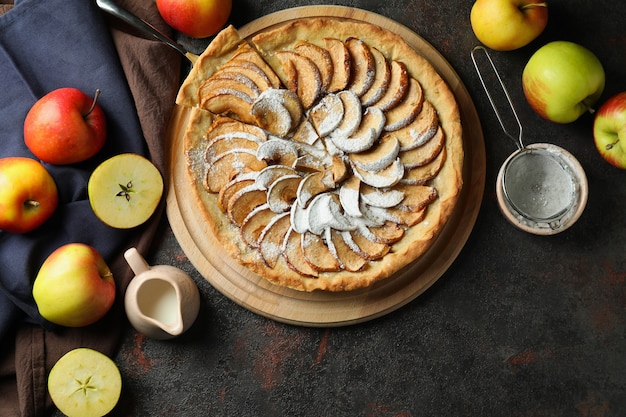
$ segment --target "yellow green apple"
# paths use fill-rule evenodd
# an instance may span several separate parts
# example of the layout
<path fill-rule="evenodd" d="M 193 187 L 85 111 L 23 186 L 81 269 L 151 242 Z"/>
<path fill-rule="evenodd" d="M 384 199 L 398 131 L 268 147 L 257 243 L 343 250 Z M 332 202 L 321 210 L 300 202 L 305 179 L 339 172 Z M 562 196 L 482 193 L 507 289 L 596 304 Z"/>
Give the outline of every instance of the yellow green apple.
<path fill-rule="evenodd" d="M 136 227 L 144 223 L 150 218 L 157 208 L 163 193 L 163 179 L 158 169 L 146 158 L 138 154 L 128 153 L 115 156 L 106 160 L 97 167 L 91 175 L 88 184 L 88 194 L 91 206 L 96 216 L 104 223 L 114 228 L 125 229 Z"/>
<path fill-rule="evenodd" d="M 99 252 L 94 248 L 88 245 L 80 243 L 69 243 L 58 248 L 49 255 L 41 266 L 34 282 L 32 293 L 40 314 L 44 318 L 53 323 L 69 327 L 81 327 L 94 323 L 102 318 L 110 309 L 115 299 L 116 293 L 116 287 L 112 272 Z"/>
<path fill-rule="evenodd" d="M 48 391 L 53 402 L 62 413 L 69 417 L 101 417 L 111 412 L 118 402 L 121 394 L 122 380 L 119 368 L 110 358 L 102 353 L 92 349 L 83 347 L 74 349 L 66 353 L 55 363 L 48 376 Z"/>
<path fill-rule="evenodd" d="M 599 153 L 609 163 L 621 169 L 626 169 L 626 91 L 614 95 L 604 102 L 595 114 L 593 128 L 593 132 L 594 142 Z"/>
<path fill-rule="evenodd" d="M 232 7 L 232 0 L 156 0 L 156 6 L 161 16 L 166 23 L 178 31 L 193 38 L 204 38 L 215 34 L 224 27 L 230 15 Z"/>
<path fill-rule="evenodd" d="M 6 157 L 0 159 L 0 229 L 12 233 L 25 233 L 40 227 L 54 212 L 58 204 L 58 191 L 54 179 L 43 165 L 34 159 L 22 157 Z"/>
<path fill-rule="evenodd" d="M 548 8 L 546 2 L 534 0 L 477 0 L 472 7 L 470 14 L 470 22 L 473 30 L 478 40 L 491 49 L 502 51 L 507 51 L 520 48 L 528 44 L 542 33 L 548 22 Z"/>
<path fill-rule="evenodd" d="M 37 158 L 48 163 L 61 165 L 77 163 L 88 159 L 95 155 L 104 145 L 106 138 L 106 122 L 104 112 L 97 103 L 98 90 L 93 98 L 76 88 L 60 88 L 50 92 L 35 102 L 27 114 L 24 123 L 24 140 L 26 145 Z"/>
<path fill-rule="evenodd" d="M 602 64 L 595 54 L 588 49 L 578 44 L 567 41 L 553 41 L 539 48 L 531 57 L 524 68 L 522 76 L 522 84 L 525 97 L 530 105 L 539 115 L 548 120 L 558 123 L 569 123 L 576 120 L 587 111 L 592 111 L 592 107 L 599 99 L 604 89 L 605 83 L 605 74 Z"/>

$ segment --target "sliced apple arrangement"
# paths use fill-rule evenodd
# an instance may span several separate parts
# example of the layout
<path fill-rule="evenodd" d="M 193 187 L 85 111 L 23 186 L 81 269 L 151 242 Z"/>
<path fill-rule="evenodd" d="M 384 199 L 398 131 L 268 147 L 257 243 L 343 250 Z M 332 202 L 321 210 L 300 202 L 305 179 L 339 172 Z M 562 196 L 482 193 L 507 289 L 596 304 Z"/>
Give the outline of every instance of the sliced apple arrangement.
<path fill-rule="evenodd" d="M 304 276 L 315 277 L 321 272 L 362 270 L 370 262 L 384 257 L 404 235 L 406 230 L 422 220 L 429 205 L 438 198 L 438 193 L 432 182 L 445 162 L 445 137 L 434 108 L 425 98 L 420 84 L 400 61 L 388 61 L 381 52 L 356 38 L 342 40 L 326 38 L 323 47 L 300 40 L 292 49 L 276 51 L 274 57 L 281 66 L 276 72 L 247 43 L 200 86 L 199 106 L 217 115 L 205 135 L 207 171 L 204 184 L 207 191 L 218 194 L 218 206 L 239 229 L 242 242 L 257 251 L 266 266 L 274 267 L 282 255 L 292 270 Z"/>
<path fill-rule="evenodd" d="M 119 368 L 109 357 L 98 351 L 88 348 L 78 348 L 68 352 L 57 361 L 51 370 L 48 377 L 48 390 L 53 402 L 61 412 L 70 417 L 100 417 L 106 415 L 113 410 L 117 404 L 121 394 L 122 380 Z"/>

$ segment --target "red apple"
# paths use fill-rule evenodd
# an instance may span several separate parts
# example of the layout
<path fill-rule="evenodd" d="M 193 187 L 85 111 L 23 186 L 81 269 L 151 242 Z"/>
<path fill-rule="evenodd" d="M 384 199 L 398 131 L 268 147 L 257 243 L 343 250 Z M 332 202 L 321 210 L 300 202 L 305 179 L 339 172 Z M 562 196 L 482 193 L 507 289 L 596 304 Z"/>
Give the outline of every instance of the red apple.
<path fill-rule="evenodd" d="M 58 194 L 55 181 L 43 165 L 34 159 L 21 157 L 6 157 L 0 159 L 0 229 L 12 233 L 26 233 L 39 227 L 52 215 L 58 204 Z"/>
<path fill-rule="evenodd" d="M 60 247 L 50 254 L 41 267 L 35 279 L 32 293 L 41 316 L 50 322 L 69 327 L 81 327 L 94 323 L 103 317 L 109 310 L 113 304 L 116 292 L 116 287 L 112 272 L 99 252 L 93 247 L 80 243 L 71 243 Z"/>
<path fill-rule="evenodd" d="M 528 44 L 542 33 L 548 22 L 548 9 L 546 1 L 528 0 L 477 0 L 472 7 L 470 15 L 470 22 L 473 30 L 478 40 L 491 49 L 503 51 L 518 49 Z"/>
<path fill-rule="evenodd" d="M 596 113 L 594 118 L 593 131 L 594 141 L 597 149 L 602 157 L 608 162 L 618 168 L 626 169 L 626 91 L 617 94 L 609 98 L 599 109 Z"/>
<path fill-rule="evenodd" d="M 232 6 L 232 0 L 156 0 L 156 4 L 159 12 L 164 21 L 170 26 L 180 32 L 194 38 L 204 38 L 215 34 L 221 30 L 225 25 L 230 15 Z"/>
<path fill-rule="evenodd" d="M 93 98 L 75 88 L 60 88 L 49 93 L 37 101 L 29 111 L 24 121 L 24 139 L 27 146 L 35 156 L 45 162 L 62 165 L 80 162 L 93 157 L 103 146 L 106 139 L 106 122 L 104 113 L 97 103 L 98 90 Z"/>

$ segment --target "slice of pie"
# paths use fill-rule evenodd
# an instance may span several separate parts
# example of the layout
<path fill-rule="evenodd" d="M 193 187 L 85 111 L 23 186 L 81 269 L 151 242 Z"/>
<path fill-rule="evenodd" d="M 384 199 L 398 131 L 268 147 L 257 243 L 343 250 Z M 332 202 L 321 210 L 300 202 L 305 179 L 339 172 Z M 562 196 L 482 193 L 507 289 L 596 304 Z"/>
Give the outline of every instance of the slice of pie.
<path fill-rule="evenodd" d="M 461 190 L 464 154 L 459 110 L 452 92 L 432 66 L 399 36 L 372 24 L 334 18 L 312 18 L 293 21 L 244 40 L 232 26 L 218 34 L 201 56 L 179 90 L 177 104 L 189 107 L 190 117 L 183 140 L 190 179 L 193 183 L 198 206 L 215 237 L 235 260 L 274 284 L 298 290 L 346 291 L 367 287 L 394 274 L 426 254 L 454 211 Z"/>

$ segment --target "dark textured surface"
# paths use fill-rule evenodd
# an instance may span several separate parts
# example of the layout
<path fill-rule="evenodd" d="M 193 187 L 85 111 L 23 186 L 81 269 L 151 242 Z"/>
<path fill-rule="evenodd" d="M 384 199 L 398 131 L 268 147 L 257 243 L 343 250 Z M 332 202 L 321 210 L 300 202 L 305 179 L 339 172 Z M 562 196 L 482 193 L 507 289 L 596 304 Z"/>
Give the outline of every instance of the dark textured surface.
<path fill-rule="evenodd" d="M 590 114 L 569 125 L 558 125 L 542 120 L 531 111 L 522 95 L 520 81 L 524 63 L 539 46 L 551 40 L 564 39 L 580 43 L 596 53 L 607 71 L 607 86 L 602 100 L 626 88 L 626 2 L 616 1 L 551 0 L 548 29 L 533 44 L 514 52 L 491 53 L 518 107 L 527 142 L 550 142 L 564 147 L 577 157 L 587 172 L 590 190 L 588 206 L 579 222 L 566 232 L 552 237 L 535 237 L 512 228 L 498 211 L 494 189 L 498 168 L 515 147 L 503 136 L 475 74 L 468 52 L 477 43 L 469 23 L 470 0 L 353 1 L 335 3 L 366 9 L 394 19 L 417 32 L 442 53 L 459 74 L 473 98 L 483 124 L 487 157 L 487 177 L 481 211 L 468 243 L 446 274 L 423 295 L 403 308 L 371 322 L 343 328 L 311 329 L 281 324 L 249 312 L 218 293 L 192 267 L 166 223 L 150 262 L 177 265 L 196 279 L 203 299 L 199 320 L 185 335 L 172 341 L 153 341 L 129 329 L 116 360 L 123 374 L 124 392 L 115 415 L 150 416 L 478 416 L 626 416 L 626 288 L 626 173 L 604 163 L 593 146 Z M 237 27 L 270 12 L 316 2 L 234 0 L 232 22 Z"/>

